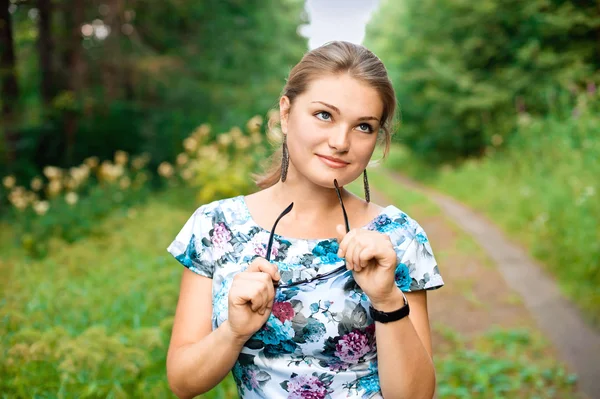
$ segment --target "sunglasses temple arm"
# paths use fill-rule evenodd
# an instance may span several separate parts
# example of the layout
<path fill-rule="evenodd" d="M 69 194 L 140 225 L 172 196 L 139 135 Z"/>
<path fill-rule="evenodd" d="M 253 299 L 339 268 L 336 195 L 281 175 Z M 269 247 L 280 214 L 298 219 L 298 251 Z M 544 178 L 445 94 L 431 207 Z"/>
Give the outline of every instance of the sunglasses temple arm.
<path fill-rule="evenodd" d="M 336 179 L 334 179 L 334 184 L 338 198 L 342 208 L 345 224 L 347 234 L 350 230 L 349 223 L 347 215 L 340 191 L 339 186 Z"/>
<path fill-rule="evenodd" d="M 274 237 L 274 233 L 277 225 L 281 218 L 287 214 L 292 210 L 293 206 L 293 201 L 278 217 L 276 220 L 270 233 L 268 242 L 266 255 L 265 257 L 267 261 L 270 261 L 271 257 L 271 253 Z"/>

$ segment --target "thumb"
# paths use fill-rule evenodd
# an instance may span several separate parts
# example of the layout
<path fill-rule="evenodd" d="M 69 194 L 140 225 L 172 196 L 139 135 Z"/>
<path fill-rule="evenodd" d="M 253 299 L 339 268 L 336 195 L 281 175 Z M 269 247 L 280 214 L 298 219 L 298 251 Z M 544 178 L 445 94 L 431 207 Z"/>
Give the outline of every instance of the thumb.
<path fill-rule="evenodd" d="M 339 223 L 336 227 L 336 231 L 338 236 L 338 240 L 340 243 L 345 236 L 346 234 L 346 231 L 344 225 L 340 224 Z"/>

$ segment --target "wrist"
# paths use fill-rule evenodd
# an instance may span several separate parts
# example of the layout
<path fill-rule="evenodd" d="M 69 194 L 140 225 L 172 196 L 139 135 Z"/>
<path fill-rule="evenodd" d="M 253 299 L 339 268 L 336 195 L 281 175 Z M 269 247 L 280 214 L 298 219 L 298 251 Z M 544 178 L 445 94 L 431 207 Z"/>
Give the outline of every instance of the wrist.
<path fill-rule="evenodd" d="M 231 327 L 231 325 L 228 320 L 225 320 L 218 329 L 222 329 L 226 339 L 229 343 L 233 342 L 234 345 L 242 348 L 247 341 L 250 337 L 241 336 L 234 331 Z"/>
<path fill-rule="evenodd" d="M 404 306 L 405 302 L 405 297 L 400 288 L 396 287 L 391 293 L 380 298 L 375 299 L 371 299 L 371 305 L 377 310 L 384 312 L 391 312 L 396 310 Z"/>

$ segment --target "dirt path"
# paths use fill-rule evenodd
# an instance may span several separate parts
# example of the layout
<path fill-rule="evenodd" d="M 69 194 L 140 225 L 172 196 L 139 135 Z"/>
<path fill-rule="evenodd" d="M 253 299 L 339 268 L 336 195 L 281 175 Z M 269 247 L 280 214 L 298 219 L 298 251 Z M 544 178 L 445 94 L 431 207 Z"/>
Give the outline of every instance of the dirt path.
<path fill-rule="evenodd" d="M 585 324 L 579 313 L 560 293 L 555 283 L 518 246 L 512 243 L 492 224 L 466 207 L 449 198 L 399 175 L 389 173 L 399 184 L 424 194 L 442 209 L 444 215 L 432 216 L 418 214 L 413 216 L 423 226 L 435 248 L 446 285 L 440 290 L 429 296 L 430 318 L 467 336 L 480 334 L 494 326 L 526 328 L 544 333 L 554 347 L 556 357 L 564 361 L 570 369 L 578 375 L 578 387 L 590 398 L 600 398 L 600 335 Z M 468 233 L 480 247 L 470 251 L 460 250 L 456 226 Z M 374 193 L 374 202 L 389 203 L 380 193 Z M 443 338 L 434 330 L 434 345 L 442 345 Z"/>

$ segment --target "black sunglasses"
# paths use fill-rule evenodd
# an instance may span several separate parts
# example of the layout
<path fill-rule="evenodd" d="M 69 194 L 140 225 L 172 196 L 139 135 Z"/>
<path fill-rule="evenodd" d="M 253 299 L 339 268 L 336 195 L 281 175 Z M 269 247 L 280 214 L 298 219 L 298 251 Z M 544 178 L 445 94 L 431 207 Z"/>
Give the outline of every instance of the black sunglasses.
<path fill-rule="evenodd" d="M 346 264 L 345 264 L 326 273 L 309 278 L 285 284 L 283 283 L 275 282 L 274 284 L 276 288 L 287 288 L 311 282 L 325 279 L 332 275 L 339 273 L 341 271 L 346 269 Z M 271 230 L 268 242 L 266 257 L 266 261 L 270 261 L 275 229 L 280 219 L 291 211 L 293 207 L 293 201 L 279 216 L 276 220 Z M 350 230 L 347 214 L 343 202 L 340 189 L 336 179 L 334 179 L 334 184 L 339 201 L 341 205 L 345 224 L 347 234 Z"/>

